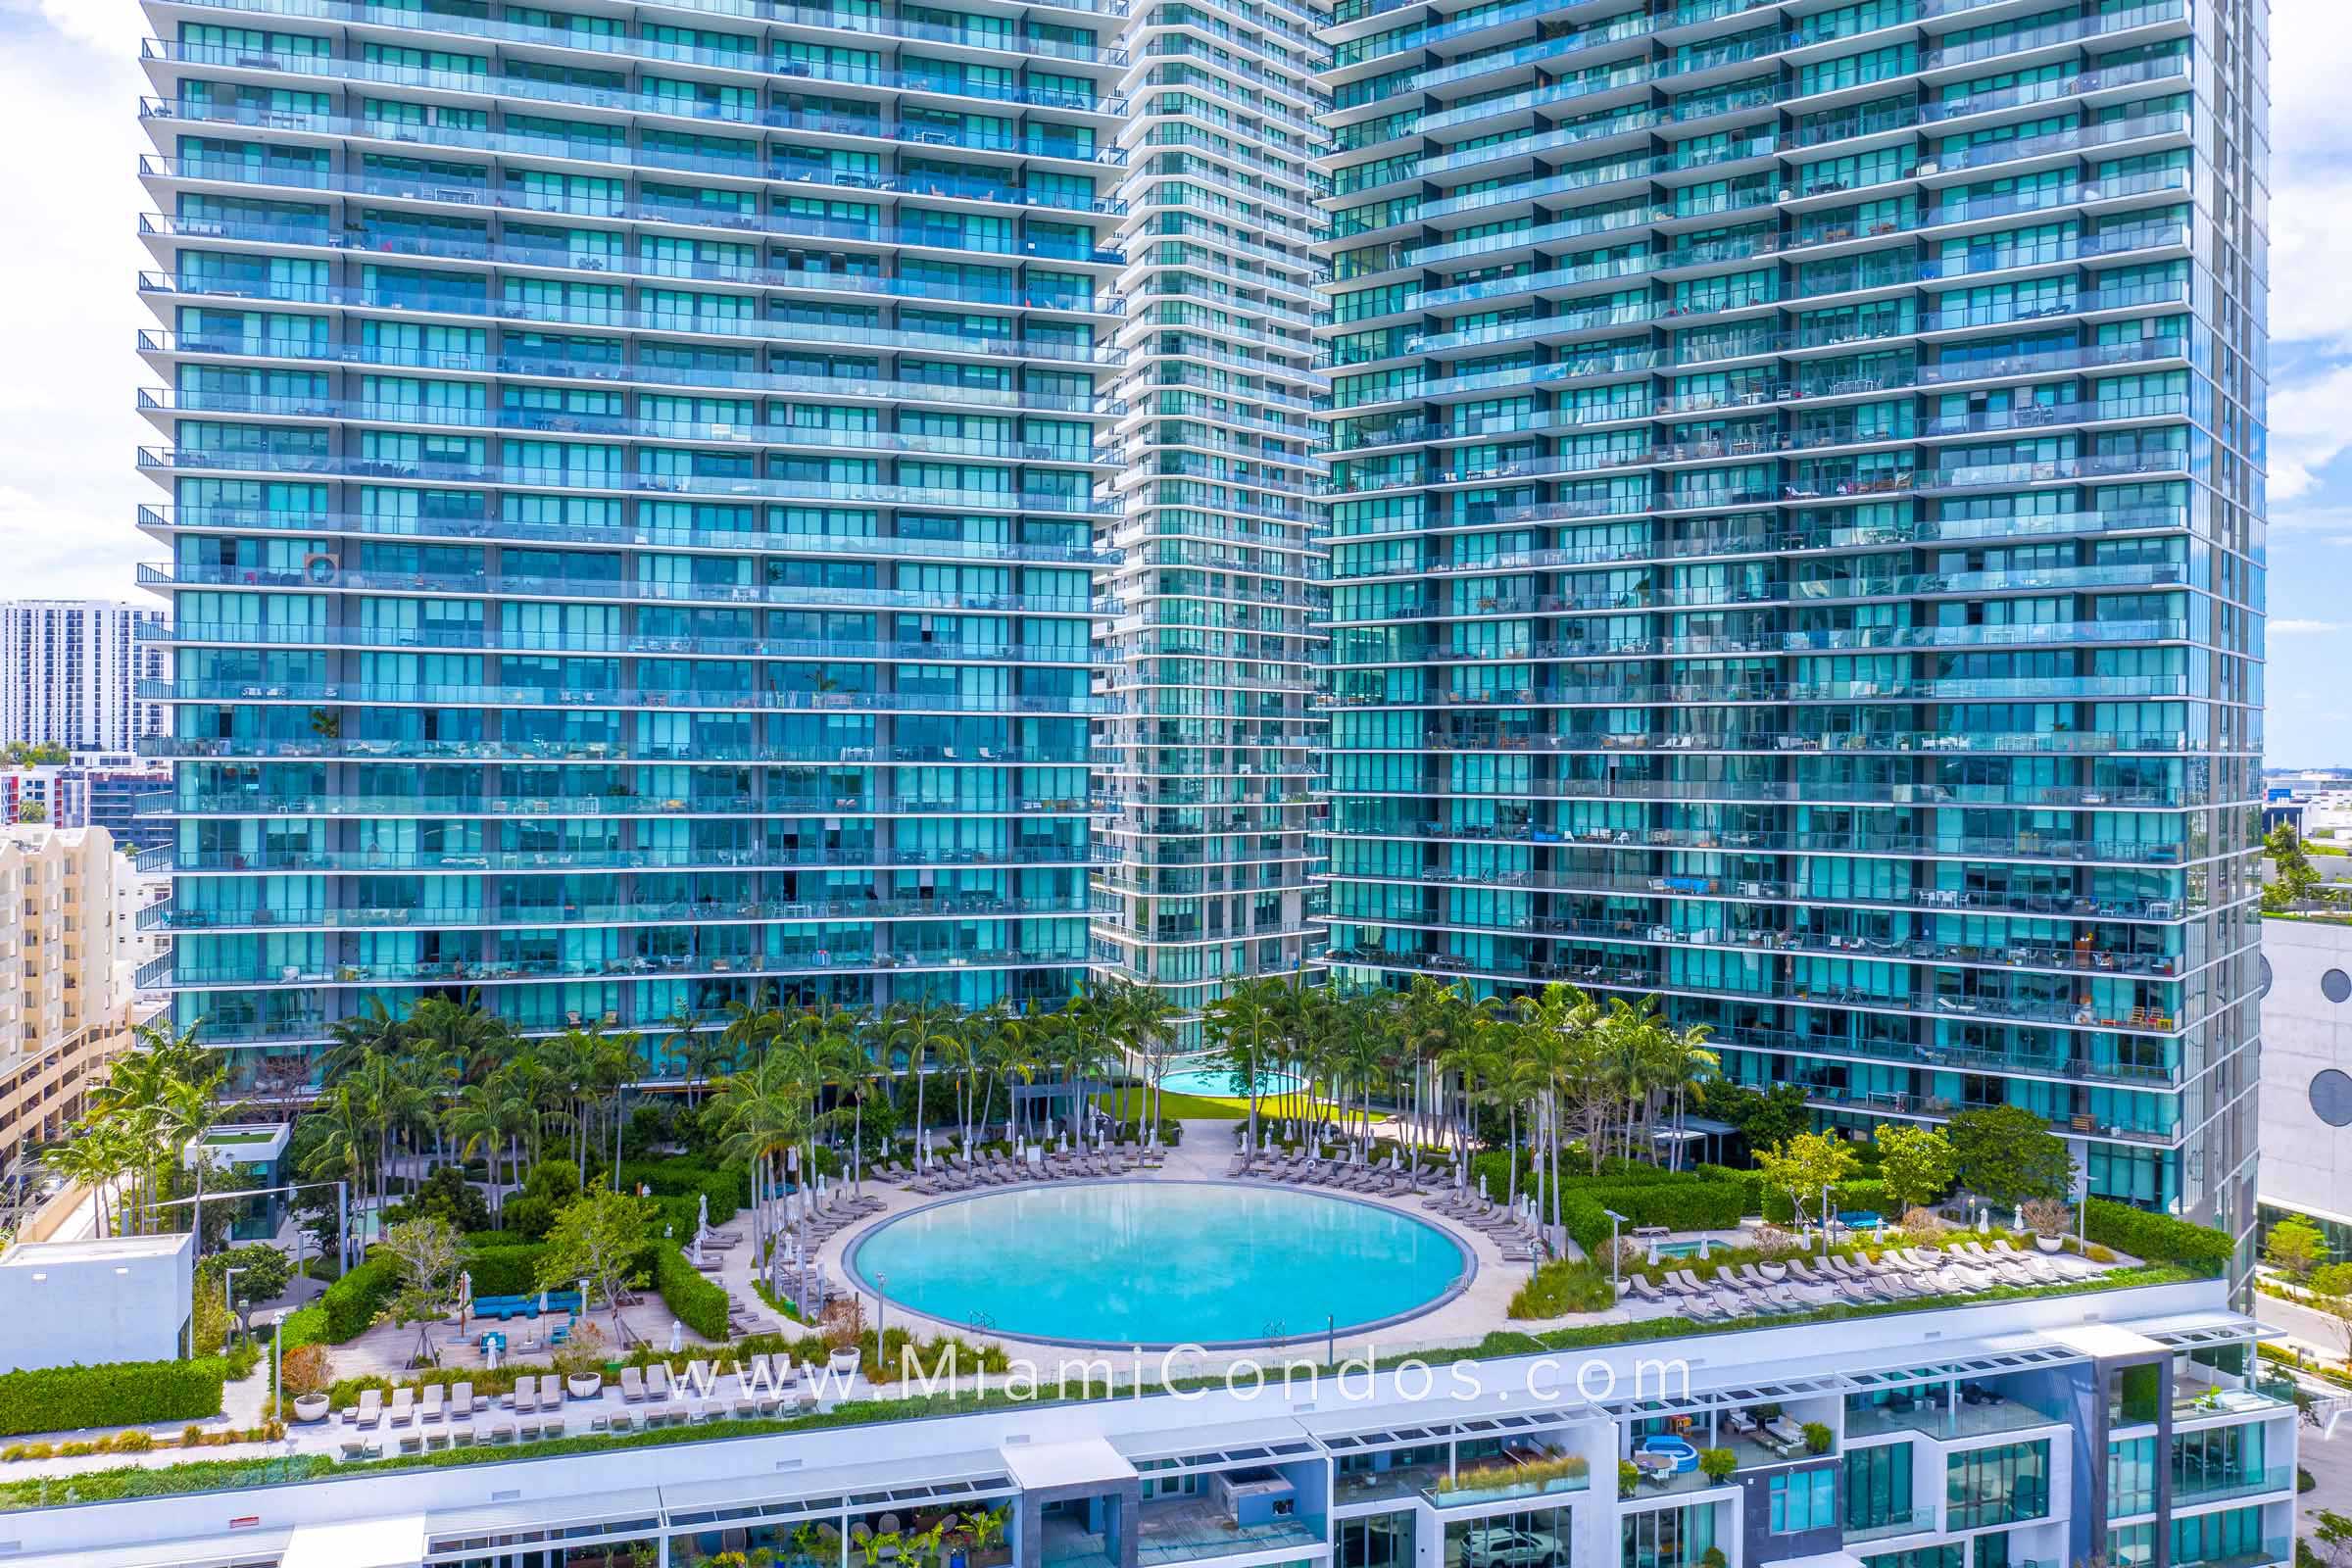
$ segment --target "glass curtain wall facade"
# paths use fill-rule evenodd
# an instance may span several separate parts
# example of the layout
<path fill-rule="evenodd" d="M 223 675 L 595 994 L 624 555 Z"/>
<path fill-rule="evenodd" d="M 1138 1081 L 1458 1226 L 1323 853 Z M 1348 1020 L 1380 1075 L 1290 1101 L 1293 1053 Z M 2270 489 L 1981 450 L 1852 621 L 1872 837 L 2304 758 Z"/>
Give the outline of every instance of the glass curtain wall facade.
<path fill-rule="evenodd" d="M 1155 986 L 1190 1018 L 1239 976 L 1298 973 L 1320 944 L 1315 787 L 1323 725 L 1311 697 L 1319 630 L 1307 624 L 1321 588 L 1320 493 L 1325 475 L 1315 316 L 1325 265 L 1311 248 L 1323 235 L 1320 116 L 1329 104 L 1312 79 L 1329 58 L 1313 35 L 1326 14 L 1311 0 L 1139 0 L 1128 23 L 1123 245 L 1119 468 L 1112 532 L 1121 613 L 1110 626 L 1105 678 L 1113 711 L 1097 727 L 1117 859 L 1098 876 L 1097 958 L 1107 972 Z"/>
<path fill-rule="evenodd" d="M 1803 1084 L 1822 1122 L 1858 1129 L 1986 1105 L 2024 1105 L 2072 1141 L 2094 1193 L 2248 1229 L 2255 1015 L 2254 876 L 2262 619 L 2267 13 L 2258 0 L 1867 0 L 1863 3 L 1341 4 L 1333 13 L 1331 966 L 1341 978 L 1393 985 L 1423 971 L 1506 993 L 1560 979 L 1711 1024 L 1730 1078 Z"/>
<path fill-rule="evenodd" d="M 1106 567 L 1108 385 L 1116 369 L 1117 18 L 1076 0 L 772 6 L 573 0 L 564 10 L 481 0 L 153 0 L 146 124 L 149 414 L 160 443 L 140 456 L 164 496 L 141 519 L 171 559 L 141 575 L 171 601 L 171 844 L 173 1013 L 237 1054 L 236 1086 L 296 1085 L 335 1018 L 470 991 L 528 1031 L 601 1022 L 661 1037 L 680 1013 L 715 1021 L 728 1001 L 875 1004 L 916 993 L 1051 1004 L 1087 967 L 1091 687 Z"/>

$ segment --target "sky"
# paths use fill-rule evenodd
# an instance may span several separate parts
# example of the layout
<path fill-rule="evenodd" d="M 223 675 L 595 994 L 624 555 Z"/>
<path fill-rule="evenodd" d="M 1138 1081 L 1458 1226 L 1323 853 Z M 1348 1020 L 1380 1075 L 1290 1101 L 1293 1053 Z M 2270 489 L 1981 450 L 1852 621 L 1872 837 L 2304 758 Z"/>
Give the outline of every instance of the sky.
<path fill-rule="evenodd" d="M 134 273 L 157 265 L 135 234 L 146 201 L 134 172 L 145 144 L 133 109 L 150 87 L 136 61 L 145 26 L 132 0 L 0 0 L 0 56 L 10 87 L 0 95 L 0 140 L 14 241 L 0 255 L 0 596 L 96 597 L 154 603 L 132 585 L 134 564 L 162 559 L 162 546 L 134 530 L 135 508 L 162 495 L 134 466 L 134 448 L 165 441 L 135 411 L 136 390 L 157 378 L 135 353 L 135 332 L 156 322 L 135 294 Z M 2352 703 L 2340 682 L 2352 661 L 2352 119 L 2337 96 L 2352 72 L 2352 7 L 2341 0 L 2273 0 L 2269 628 L 2267 753 L 2274 766 L 2352 764 Z"/>

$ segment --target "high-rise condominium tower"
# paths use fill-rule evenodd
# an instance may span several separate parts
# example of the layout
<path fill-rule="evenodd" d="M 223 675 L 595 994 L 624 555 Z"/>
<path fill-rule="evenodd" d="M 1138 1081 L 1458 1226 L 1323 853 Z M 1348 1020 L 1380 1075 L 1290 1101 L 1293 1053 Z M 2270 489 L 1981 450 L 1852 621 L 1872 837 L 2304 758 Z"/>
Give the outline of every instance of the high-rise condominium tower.
<path fill-rule="evenodd" d="M 174 1011 L 238 1053 L 241 1078 L 291 1076 L 337 1016 L 469 990 L 528 1030 L 606 1021 L 649 1035 L 760 995 L 868 1005 L 928 991 L 958 1003 L 1059 1001 L 1088 965 L 1089 736 L 1107 467 L 1097 459 L 1114 365 L 1117 18 L 1082 3 L 917 7 L 671 4 L 153 0 L 147 180 L 156 448 L 142 457 L 168 497 L 143 519 L 172 559 L 146 576 L 172 601 Z"/>
<path fill-rule="evenodd" d="M 1320 841 L 1310 814 L 1324 723 L 1311 699 L 1310 595 L 1320 591 L 1319 494 L 1325 475 L 1313 315 L 1326 267 L 1310 248 L 1328 229 L 1312 161 L 1324 150 L 1313 73 L 1329 60 L 1311 32 L 1323 19 L 1320 3 L 1137 0 L 1126 30 L 1125 213 L 1118 341 L 1127 351 L 1118 431 L 1118 618 L 1110 624 L 1106 675 L 1115 706 L 1097 738 L 1110 794 L 1117 860 L 1099 872 L 1098 956 L 1111 973 L 1152 984 L 1189 1017 L 1238 976 L 1298 973 L 1321 936 L 1307 918 L 1320 894 L 1308 881 Z"/>
<path fill-rule="evenodd" d="M 1581 1 L 1464 7 L 1340 0 L 1334 41 L 1332 967 L 1345 979 L 1435 974 L 1504 993 L 1569 980 L 1606 999 L 1659 995 L 1675 1021 L 1709 1024 L 1731 1079 L 1799 1085 L 1830 1122 L 1854 1129 L 2019 1105 L 2072 1140 L 2091 1191 L 2245 1229 L 2251 1222 L 2255 808 L 2260 708 L 2267 14 L 2260 0 L 1869 0 L 1859 4 Z"/>
<path fill-rule="evenodd" d="M 139 698 L 136 683 L 163 671 L 162 646 L 147 635 L 163 617 L 159 610 L 102 601 L 28 600 L 0 603 L 0 740 L 90 751 L 129 751 L 162 727 L 162 705 Z"/>

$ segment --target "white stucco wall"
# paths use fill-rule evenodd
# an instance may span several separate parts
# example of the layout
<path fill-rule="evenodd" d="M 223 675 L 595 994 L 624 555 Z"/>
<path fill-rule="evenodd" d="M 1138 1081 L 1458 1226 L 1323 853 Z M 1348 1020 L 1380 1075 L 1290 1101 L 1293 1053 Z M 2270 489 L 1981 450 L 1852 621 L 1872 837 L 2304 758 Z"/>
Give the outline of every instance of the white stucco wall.
<path fill-rule="evenodd" d="M 0 1257 L 0 1323 L 9 1327 L 0 1337 L 0 1372 L 62 1365 L 174 1358 L 182 1352 L 182 1333 L 191 1313 L 194 1237 L 183 1235 L 20 1245 Z"/>
<path fill-rule="evenodd" d="M 2315 1111 L 2312 1100 L 2314 1079 L 2329 1070 L 2352 1075 L 2352 925 L 2275 919 L 2262 922 L 2262 952 L 2272 980 L 2262 1004 L 2259 1194 L 2263 1201 L 2339 1220 L 2352 1222 L 2352 1126 L 2331 1126 Z M 2344 1002 L 2330 1001 L 2327 989 L 2330 970 L 2342 973 Z"/>

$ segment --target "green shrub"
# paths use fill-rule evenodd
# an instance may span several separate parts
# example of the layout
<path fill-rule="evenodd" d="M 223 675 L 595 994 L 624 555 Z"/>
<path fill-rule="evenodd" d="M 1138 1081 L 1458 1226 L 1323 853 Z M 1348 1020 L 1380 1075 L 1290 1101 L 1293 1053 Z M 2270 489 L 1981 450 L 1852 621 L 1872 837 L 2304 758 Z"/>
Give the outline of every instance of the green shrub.
<path fill-rule="evenodd" d="M 369 1327 L 399 1289 L 400 1279 L 395 1263 L 387 1257 L 372 1257 L 350 1270 L 323 1291 L 317 1303 L 325 1310 L 325 1340 L 339 1344 L 349 1342 Z"/>
<path fill-rule="evenodd" d="M 1520 1287 L 1509 1302 L 1508 1315 L 1516 1319 L 1539 1319 L 1556 1317 L 1575 1312 L 1599 1312 L 1615 1304 L 1615 1293 L 1606 1271 L 1588 1259 L 1558 1259 L 1541 1265 L 1534 1277 Z"/>
<path fill-rule="evenodd" d="M 219 1357 L 192 1360 L 134 1362 L 24 1370 L 0 1375 L 0 1436 L 161 1422 L 206 1420 L 220 1413 L 227 1368 Z"/>
<path fill-rule="evenodd" d="M 2093 1197 L 2087 1200 L 2084 1225 L 2086 1239 L 2152 1263 L 2177 1263 L 2214 1276 L 2228 1271 L 2235 1250 L 2231 1239 L 2220 1231 Z"/>

